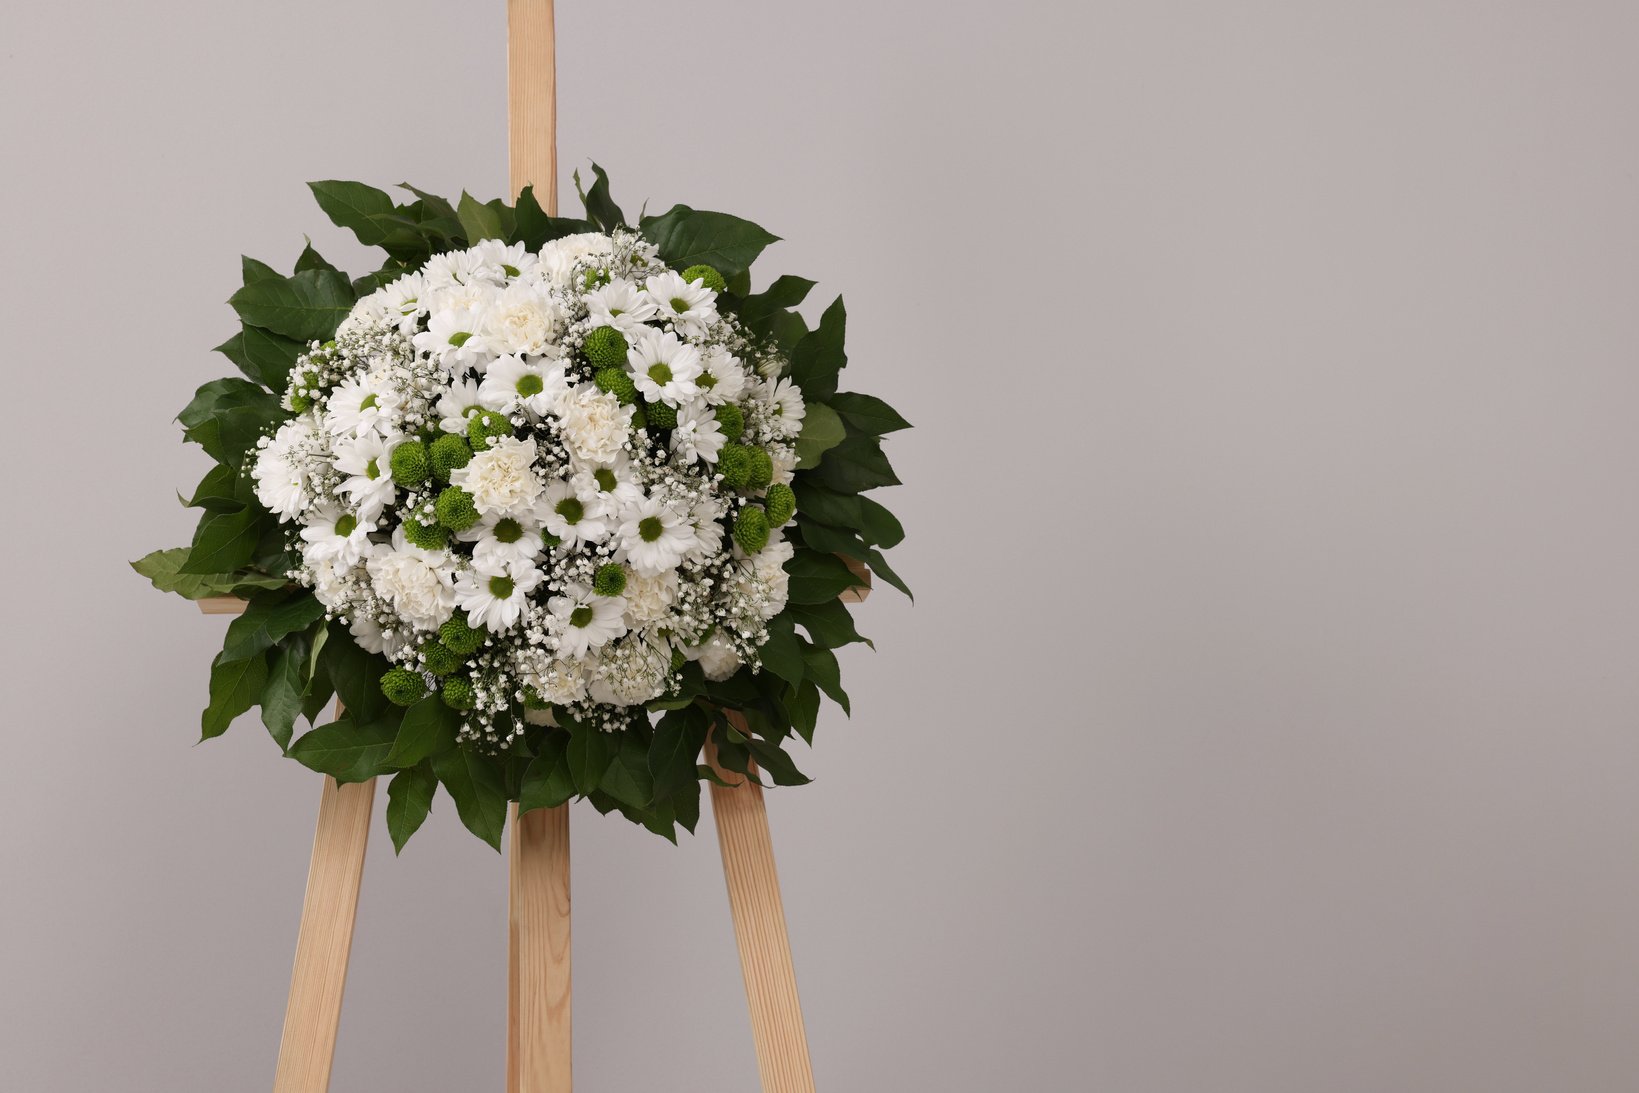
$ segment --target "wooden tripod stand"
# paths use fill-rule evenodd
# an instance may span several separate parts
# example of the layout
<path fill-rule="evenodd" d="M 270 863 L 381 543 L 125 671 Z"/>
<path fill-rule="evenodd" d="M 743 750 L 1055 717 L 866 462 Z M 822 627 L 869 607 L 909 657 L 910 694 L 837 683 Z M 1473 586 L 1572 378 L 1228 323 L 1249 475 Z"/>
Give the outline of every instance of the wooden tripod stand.
<path fill-rule="evenodd" d="M 507 1093 L 571 1093 L 571 923 L 569 816 L 568 805 L 518 815 L 513 805 L 510 867 Z M 375 780 L 344 785 L 325 777 L 274 1085 L 274 1093 L 324 1093 L 328 1090 L 375 791 Z M 730 786 L 711 784 L 710 793 L 748 1001 L 763 1093 L 813 1093 L 814 1086 L 761 786 L 719 767 L 710 742 L 705 758 Z M 508 0 L 510 186 L 514 197 L 528 184 L 549 215 L 557 212 L 553 0 Z M 239 614 L 246 604 L 234 597 L 199 600 L 206 614 Z M 850 561 L 865 584 L 842 595 L 847 602 L 863 601 L 869 589 L 869 573 Z"/>

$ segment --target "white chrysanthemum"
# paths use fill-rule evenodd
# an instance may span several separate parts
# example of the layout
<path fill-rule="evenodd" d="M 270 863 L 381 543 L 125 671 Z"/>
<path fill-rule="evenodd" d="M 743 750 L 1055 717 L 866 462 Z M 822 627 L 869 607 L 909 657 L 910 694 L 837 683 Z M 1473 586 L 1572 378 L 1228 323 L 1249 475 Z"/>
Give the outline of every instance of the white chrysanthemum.
<path fill-rule="evenodd" d="M 635 572 L 644 575 L 654 575 L 675 568 L 696 542 L 696 531 L 687 515 L 653 497 L 647 497 L 622 511 L 618 530 L 621 553 Z"/>
<path fill-rule="evenodd" d="M 547 606 L 553 617 L 552 627 L 559 640 L 559 652 L 564 656 L 578 657 L 621 636 L 627 631 L 623 618 L 626 602 L 623 596 L 600 596 L 583 584 L 573 583 L 564 588 L 564 594 L 550 597 Z"/>
<path fill-rule="evenodd" d="M 529 600 L 529 595 L 542 580 L 541 572 L 530 562 L 514 560 L 498 564 L 479 565 L 476 560 L 474 566 L 460 572 L 455 581 L 455 598 L 458 605 L 467 612 L 471 625 L 499 633 L 509 629 L 517 622 Z"/>
<path fill-rule="evenodd" d="M 457 535 L 458 540 L 473 543 L 473 556 L 475 564 L 493 567 L 516 561 L 533 563 L 545 550 L 540 535 L 540 524 L 534 513 L 521 516 L 490 514 L 482 517 L 478 523 Z"/>
<path fill-rule="evenodd" d="M 420 300 L 425 290 L 424 279 L 420 272 L 406 274 L 378 291 L 373 295 L 381 310 L 401 333 L 412 335 L 416 332 L 420 316 L 426 313 Z"/>
<path fill-rule="evenodd" d="M 790 378 L 781 378 L 768 384 L 766 388 L 766 398 L 774 411 L 774 416 L 785 437 L 795 437 L 800 433 L 805 416 L 805 403 L 800 390 Z"/>
<path fill-rule="evenodd" d="M 712 346 L 704 352 L 702 359 L 702 372 L 696 381 L 703 398 L 713 406 L 721 405 L 737 401 L 744 391 L 747 383 L 745 371 L 739 360 L 721 346 Z"/>
<path fill-rule="evenodd" d="M 472 367 L 481 371 L 493 354 L 481 330 L 485 314 L 500 292 L 495 286 L 482 280 L 428 291 L 426 303 L 430 313 L 427 330 L 415 335 L 412 340 L 415 347 L 450 369 Z"/>
<path fill-rule="evenodd" d="M 602 501 L 606 512 L 617 512 L 626 506 L 642 499 L 642 487 L 637 483 L 630 459 L 624 453 L 620 453 L 607 464 L 581 463 L 573 479 L 576 494 L 594 496 Z"/>
<path fill-rule="evenodd" d="M 479 388 L 479 398 L 484 407 L 509 415 L 522 408 L 538 420 L 551 412 L 558 399 L 568 389 L 564 369 L 556 360 L 542 357 L 530 360 L 517 356 L 500 356 L 491 363 Z"/>
<path fill-rule="evenodd" d="M 645 328 L 641 325 L 654 317 L 657 310 L 653 301 L 637 286 L 628 281 L 620 280 L 601 286 L 585 294 L 583 299 L 588 309 L 588 315 L 593 326 L 610 326 L 629 336 Z"/>
<path fill-rule="evenodd" d="M 319 439 L 313 416 L 304 415 L 283 424 L 269 441 L 260 447 L 252 469 L 257 497 L 264 507 L 284 521 L 293 519 L 312 503 L 311 480 L 306 452 Z"/>
<path fill-rule="evenodd" d="M 375 381 L 378 377 L 366 375 L 346 379 L 334 388 L 326 401 L 325 420 L 328 431 L 334 436 L 360 436 L 372 432 L 386 437 L 396 432 L 395 414 L 401 400 L 397 392 Z"/>
<path fill-rule="evenodd" d="M 725 441 L 712 407 L 700 399 L 679 409 L 677 413 L 677 423 L 672 432 L 669 446 L 673 452 L 681 453 L 688 459 L 714 464 Z"/>
<path fill-rule="evenodd" d="M 387 439 L 372 431 L 361 437 L 339 439 L 334 446 L 334 463 L 337 470 L 348 476 L 339 487 L 339 492 L 351 501 L 360 519 L 374 523 L 395 497 L 395 484 L 391 476 L 389 464 L 392 449 L 398 444 L 398 438 Z"/>
<path fill-rule="evenodd" d="M 551 348 L 553 338 L 561 325 L 562 317 L 560 310 L 547 293 L 533 283 L 517 282 L 508 286 L 489 304 L 478 324 L 488 350 L 497 354 L 544 354 Z"/>
<path fill-rule="evenodd" d="M 471 248 L 464 250 L 447 252 L 432 256 L 422 270 L 426 288 L 430 292 L 468 284 L 493 278 L 492 269 L 486 269 L 486 253 L 478 248 Z"/>
<path fill-rule="evenodd" d="M 673 406 L 684 404 L 697 396 L 699 389 L 695 381 L 702 371 L 701 355 L 696 347 L 679 341 L 675 334 L 655 332 L 651 329 L 639 335 L 628 351 L 628 365 L 631 370 L 634 384 L 648 402 L 661 401 Z"/>
<path fill-rule="evenodd" d="M 690 519 L 694 529 L 694 544 L 684 557 L 689 561 L 708 562 L 722 551 L 725 534 L 722 519 L 727 508 L 725 503 L 716 498 L 705 497 L 695 504 L 690 513 Z"/>
<path fill-rule="evenodd" d="M 716 292 L 704 286 L 702 279 L 687 283 L 679 273 L 668 271 L 647 278 L 645 285 L 646 293 L 656 306 L 659 319 L 671 323 L 677 331 L 691 338 L 705 337 L 710 325 L 717 320 Z"/>
<path fill-rule="evenodd" d="M 742 661 L 735 649 L 718 634 L 714 634 L 704 644 L 688 647 L 682 651 L 689 660 L 698 661 L 707 680 L 720 682 L 728 679 L 740 668 Z"/>
<path fill-rule="evenodd" d="M 467 431 L 469 415 L 483 408 L 479 395 L 480 385 L 472 379 L 462 379 L 453 382 L 438 398 L 434 409 L 440 416 L 439 426 L 444 432 L 464 435 Z"/>
<path fill-rule="evenodd" d="M 771 485 L 775 483 L 788 485 L 792 483 L 797 461 L 797 456 L 794 448 L 788 445 L 774 445 L 767 449 L 770 456 L 772 467 Z"/>
<path fill-rule="evenodd" d="M 669 618 L 678 595 L 679 586 L 677 570 L 669 569 L 657 574 L 649 575 L 629 573 L 624 593 L 627 603 L 627 625 L 634 627 L 661 622 Z"/>
<path fill-rule="evenodd" d="M 335 506 L 323 506 L 310 514 L 300 535 L 305 544 L 303 551 L 304 560 L 311 564 L 331 563 L 348 567 L 369 558 L 373 550 L 369 536 L 375 529 L 375 524 Z"/>
<path fill-rule="evenodd" d="M 450 481 L 470 493 L 480 514 L 521 514 L 529 512 L 542 491 L 542 484 L 533 466 L 538 452 L 534 439 L 520 440 L 514 437 L 502 437 L 494 440 L 490 446 L 474 455 L 467 465 L 452 472 Z"/>
<path fill-rule="evenodd" d="M 548 484 L 542 505 L 544 528 L 571 550 L 586 544 L 601 542 L 608 537 L 611 525 L 603 498 L 595 493 L 579 494 L 573 481 L 558 479 Z"/>
<path fill-rule="evenodd" d="M 630 435 L 634 407 L 620 405 L 616 396 L 599 390 L 594 384 L 586 383 L 566 392 L 558 399 L 556 411 L 561 423 L 562 433 L 575 459 L 590 464 L 610 464 L 618 458 Z"/>
<path fill-rule="evenodd" d="M 395 533 L 393 545 L 377 552 L 368 562 L 368 570 L 375 592 L 390 604 L 398 615 L 420 630 L 434 630 L 452 616 L 455 604 L 452 568 L 448 554 L 443 551 L 426 551 L 407 543 L 401 529 Z"/>
<path fill-rule="evenodd" d="M 505 284 L 508 280 L 528 276 L 538 263 L 538 258 L 521 242 L 507 244 L 497 239 L 486 239 L 469 248 L 469 258 L 474 276 L 499 284 Z"/>

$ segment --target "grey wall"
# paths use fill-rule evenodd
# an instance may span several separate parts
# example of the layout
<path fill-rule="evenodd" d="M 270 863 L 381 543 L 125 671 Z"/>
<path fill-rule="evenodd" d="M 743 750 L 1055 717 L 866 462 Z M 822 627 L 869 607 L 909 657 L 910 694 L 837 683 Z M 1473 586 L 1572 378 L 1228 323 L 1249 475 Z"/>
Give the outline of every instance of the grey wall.
<path fill-rule="evenodd" d="M 562 163 L 604 163 L 629 208 L 680 201 L 741 212 L 787 237 L 766 263 L 848 293 L 853 385 L 886 396 L 920 426 L 893 443 L 916 608 L 884 591 L 860 614 L 879 650 L 843 654 L 857 716 L 826 715 L 808 789 L 771 796 L 776 840 L 820 1085 L 830 1091 L 1110 1090 L 1118 1093 L 1627 1090 L 1639 1080 L 1639 584 L 1637 135 L 1639 10 L 1623 3 L 754 3 L 560 3 Z M 323 223 L 302 183 L 331 176 L 497 195 L 506 185 L 502 3 L 9 3 L 0 26 L 6 507 L 5 725 L 0 763 L 0 1088 L 130 1091 L 265 1089 L 272 1070 L 319 785 L 248 720 L 221 741 L 190 749 L 221 622 L 148 590 L 123 560 L 187 539 L 191 519 L 171 501 L 203 468 L 166 422 L 199 382 L 221 373 L 239 251 L 287 265 L 303 235 L 361 269 L 363 252 Z M 757 1082 L 713 838 L 671 846 L 583 808 L 574 814 L 577 1088 L 752 1091 Z M 399 861 L 378 824 L 367 871 L 334 1088 L 433 1091 L 502 1088 L 505 866 L 459 828 L 446 801 Z"/>

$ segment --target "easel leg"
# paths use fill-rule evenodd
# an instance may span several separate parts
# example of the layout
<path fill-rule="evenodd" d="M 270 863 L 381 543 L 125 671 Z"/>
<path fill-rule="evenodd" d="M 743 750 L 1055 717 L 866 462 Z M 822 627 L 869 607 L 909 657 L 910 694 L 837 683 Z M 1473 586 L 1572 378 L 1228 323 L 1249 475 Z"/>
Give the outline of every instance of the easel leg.
<path fill-rule="evenodd" d="M 520 818 L 513 805 L 510 857 L 508 1046 L 507 1093 L 570 1093 L 572 1072 L 570 868 L 568 806 L 531 811 Z"/>
<path fill-rule="evenodd" d="M 761 1085 L 764 1093 L 814 1093 L 814 1083 L 762 790 L 755 782 L 743 782 L 730 788 L 712 784 L 710 792 L 749 1008 Z M 718 773 L 731 782 L 741 777 L 718 768 Z M 716 767 L 715 750 L 708 745 L 707 758 Z"/>
<path fill-rule="evenodd" d="M 324 1093 L 328 1089 L 372 811 L 375 780 L 344 785 L 325 777 L 273 1093 Z"/>

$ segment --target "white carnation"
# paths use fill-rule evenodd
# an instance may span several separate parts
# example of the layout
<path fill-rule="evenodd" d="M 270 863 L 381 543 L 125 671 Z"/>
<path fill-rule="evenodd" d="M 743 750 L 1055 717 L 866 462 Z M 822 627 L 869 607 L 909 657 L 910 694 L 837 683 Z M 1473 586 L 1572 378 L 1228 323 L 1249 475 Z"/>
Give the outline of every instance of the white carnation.
<path fill-rule="evenodd" d="M 474 454 L 466 466 L 455 470 L 450 481 L 471 494 L 475 506 L 481 514 L 526 514 L 532 507 L 544 488 L 533 466 L 538 451 L 534 439 L 519 440 L 513 437 L 497 438 L 488 448 Z"/>
<path fill-rule="evenodd" d="M 586 463 L 603 464 L 615 462 L 629 436 L 634 407 L 621 405 L 614 395 L 600 390 L 589 382 L 567 392 L 558 399 L 557 413 L 561 421 L 563 433 L 576 459 Z"/>

